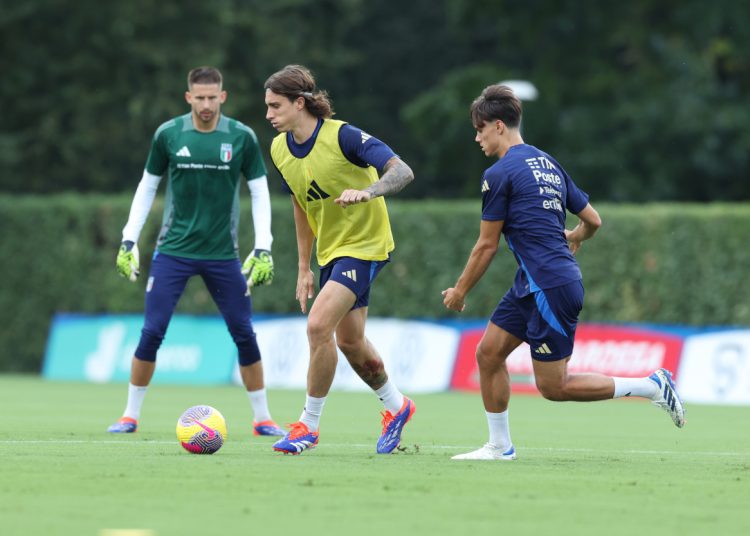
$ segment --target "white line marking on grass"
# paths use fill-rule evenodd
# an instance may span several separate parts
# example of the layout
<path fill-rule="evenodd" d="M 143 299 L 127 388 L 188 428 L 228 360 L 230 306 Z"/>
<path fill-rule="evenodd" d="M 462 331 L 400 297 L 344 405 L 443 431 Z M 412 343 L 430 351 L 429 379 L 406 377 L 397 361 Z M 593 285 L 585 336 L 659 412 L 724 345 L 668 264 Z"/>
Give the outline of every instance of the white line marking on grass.
<path fill-rule="evenodd" d="M 689 454 L 711 456 L 750 456 L 750 452 L 707 451 L 690 451 L 668 450 L 663 451 L 657 450 L 615 450 L 597 449 L 575 448 L 559 448 L 537 447 L 523 447 L 518 450 L 558 452 L 583 453 L 608 454 L 628 454 L 651 455 L 672 455 Z"/>
<path fill-rule="evenodd" d="M 733 457 L 750 456 L 750 452 L 712 451 L 649 450 L 614 450 L 585 448 L 525 447 L 521 446 L 517 450 L 524 451 L 558 453 L 594 454 L 603 455 L 679 455 L 720 456 Z M 10 445 L 39 444 L 71 445 L 76 444 L 128 445 L 176 445 L 178 441 L 148 440 L 99 440 L 95 439 L 85 440 L 67 440 L 45 439 L 43 440 L 0 440 L 0 444 Z M 375 449 L 375 443 L 370 444 L 348 443 L 322 443 L 315 449 L 340 448 Z M 423 445 L 418 447 L 427 450 L 433 449 L 463 451 L 475 448 L 476 445 Z M 250 446 L 265 447 L 270 447 L 272 443 L 253 442 Z"/>
<path fill-rule="evenodd" d="M 750 452 L 707 451 L 680 451 L 672 450 L 668 451 L 648 450 L 616 450 L 576 448 L 536 447 L 525 447 L 521 446 L 516 449 L 519 451 L 542 451 L 554 453 L 585 453 L 609 455 L 614 454 L 666 455 L 673 455 L 688 454 L 712 456 L 750 456 Z M 427 449 L 455 450 L 458 451 L 475 449 L 478 445 L 419 445 L 420 448 Z M 337 444 L 323 443 L 315 447 L 318 449 L 322 447 L 331 447 L 342 448 L 346 447 L 365 448 L 374 448 L 374 445 L 368 444 Z"/>
<path fill-rule="evenodd" d="M 164 444 L 176 444 L 176 441 L 140 440 L 135 440 L 131 441 L 125 440 L 64 440 L 49 439 L 45 440 L 0 440 L 0 444 L 75 444 L 124 444 L 137 445 L 141 444 L 145 445 Z"/>

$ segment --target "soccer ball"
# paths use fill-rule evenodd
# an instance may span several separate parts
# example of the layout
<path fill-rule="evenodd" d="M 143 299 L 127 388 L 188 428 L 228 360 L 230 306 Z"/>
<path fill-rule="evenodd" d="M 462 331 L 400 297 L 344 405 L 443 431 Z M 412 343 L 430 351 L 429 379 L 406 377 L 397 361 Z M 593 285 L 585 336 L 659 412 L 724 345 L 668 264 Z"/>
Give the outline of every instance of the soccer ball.
<path fill-rule="evenodd" d="M 180 417 L 177 423 L 176 430 L 177 437 L 184 449 L 195 454 L 213 454 L 221 448 L 227 436 L 226 422 L 221 413 L 213 407 L 205 405 L 198 405 L 187 409 Z"/>

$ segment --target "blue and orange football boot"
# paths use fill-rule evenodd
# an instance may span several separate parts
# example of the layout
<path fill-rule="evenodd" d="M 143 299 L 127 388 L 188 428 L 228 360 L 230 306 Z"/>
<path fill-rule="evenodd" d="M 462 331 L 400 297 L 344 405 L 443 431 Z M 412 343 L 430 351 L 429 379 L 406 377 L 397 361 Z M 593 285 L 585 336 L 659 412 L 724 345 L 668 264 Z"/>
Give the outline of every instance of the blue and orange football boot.
<path fill-rule="evenodd" d="M 303 422 L 297 422 L 286 426 L 290 427 L 290 431 L 286 434 L 284 438 L 276 442 L 273 446 L 274 450 L 282 453 L 297 455 L 306 450 L 314 448 L 318 444 L 319 436 L 319 432 L 311 432 Z"/>
<path fill-rule="evenodd" d="M 272 420 L 267 420 L 259 422 L 253 422 L 253 434 L 256 436 L 283 436 L 287 433 L 282 429 Z"/>
<path fill-rule="evenodd" d="M 112 433 L 133 433 L 137 431 L 138 424 L 137 420 L 127 417 L 122 417 L 115 423 L 110 426 L 107 430 L 107 432 Z"/>
<path fill-rule="evenodd" d="M 415 403 L 404 395 L 404 401 L 402 407 L 396 415 L 391 414 L 388 410 L 382 412 L 382 433 L 377 443 L 377 452 L 381 454 L 389 454 L 399 446 L 401 437 L 401 433 L 405 425 L 412 417 L 416 410 Z"/>

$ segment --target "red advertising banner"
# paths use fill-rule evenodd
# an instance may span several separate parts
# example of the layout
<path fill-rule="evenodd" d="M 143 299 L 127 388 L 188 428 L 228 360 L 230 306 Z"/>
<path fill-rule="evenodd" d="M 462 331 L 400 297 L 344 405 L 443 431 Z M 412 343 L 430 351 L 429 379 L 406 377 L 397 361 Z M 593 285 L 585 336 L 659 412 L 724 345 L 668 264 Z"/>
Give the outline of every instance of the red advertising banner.
<path fill-rule="evenodd" d="M 577 330 L 574 350 L 567 369 L 572 373 L 597 372 L 611 376 L 634 377 L 647 376 L 657 368 L 664 367 L 676 374 L 683 345 L 683 338 L 656 330 L 596 324 L 580 324 Z M 475 356 L 475 350 L 483 333 L 483 329 L 463 330 L 459 344 L 457 357 L 451 381 L 451 389 L 479 391 L 479 379 Z M 508 357 L 507 364 L 514 392 L 536 392 L 530 351 L 527 344 L 523 343 Z"/>

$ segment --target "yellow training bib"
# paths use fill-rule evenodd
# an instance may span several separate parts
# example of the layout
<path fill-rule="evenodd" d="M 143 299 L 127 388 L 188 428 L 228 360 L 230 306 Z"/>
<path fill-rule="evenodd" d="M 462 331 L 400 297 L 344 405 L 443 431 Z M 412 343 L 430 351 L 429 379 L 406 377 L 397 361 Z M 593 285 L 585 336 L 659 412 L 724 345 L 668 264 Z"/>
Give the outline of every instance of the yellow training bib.
<path fill-rule="evenodd" d="M 336 120 L 324 119 L 311 151 L 304 157 L 298 158 L 288 149 L 286 132 L 275 137 L 271 146 L 272 160 L 292 191 L 297 201 L 306 214 L 308 221 L 317 240 L 317 259 L 320 266 L 324 266 L 334 259 L 345 256 L 374 261 L 385 260 L 394 248 L 394 243 L 384 197 L 379 197 L 367 202 L 343 208 L 333 202 L 345 189 L 363 190 L 378 180 L 377 170 L 370 166 L 363 168 L 351 163 L 342 152 L 338 140 L 338 133 L 344 122 Z"/>

